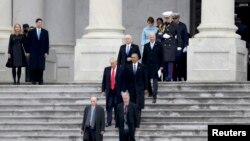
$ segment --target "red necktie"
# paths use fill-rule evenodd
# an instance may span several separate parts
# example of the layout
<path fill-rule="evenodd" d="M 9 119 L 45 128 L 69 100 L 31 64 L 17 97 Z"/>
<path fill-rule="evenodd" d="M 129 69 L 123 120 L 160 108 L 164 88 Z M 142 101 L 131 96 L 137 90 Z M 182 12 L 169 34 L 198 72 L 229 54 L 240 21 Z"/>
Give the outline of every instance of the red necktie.
<path fill-rule="evenodd" d="M 111 75 L 111 89 L 114 90 L 115 86 L 115 71 L 113 67 Z"/>

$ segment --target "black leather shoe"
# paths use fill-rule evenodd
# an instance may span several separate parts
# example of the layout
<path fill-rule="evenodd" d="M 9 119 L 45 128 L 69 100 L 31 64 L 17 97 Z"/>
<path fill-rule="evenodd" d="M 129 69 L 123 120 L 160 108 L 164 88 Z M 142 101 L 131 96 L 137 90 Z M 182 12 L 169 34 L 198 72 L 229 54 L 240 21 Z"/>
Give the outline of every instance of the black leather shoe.
<path fill-rule="evenodd" d="M 152 103 L 156 103 L 156 99 L 153 99 Z"/>
<path fill-rule="evenodd" d="M 106 123 L 105 127 L 106 126 L 107 127 L 111 126 L 111 123 Z"/>
<path fill-rule="evenodd" d="M 31 84 L 36 85 L 36 82 L 34 81 L 31 82 L 33 83 Z"/>
<path fill-rule="evenodd" d="M 43 85 L 43 82 L 41 81 L 40 80 L 39 85 Z"/>

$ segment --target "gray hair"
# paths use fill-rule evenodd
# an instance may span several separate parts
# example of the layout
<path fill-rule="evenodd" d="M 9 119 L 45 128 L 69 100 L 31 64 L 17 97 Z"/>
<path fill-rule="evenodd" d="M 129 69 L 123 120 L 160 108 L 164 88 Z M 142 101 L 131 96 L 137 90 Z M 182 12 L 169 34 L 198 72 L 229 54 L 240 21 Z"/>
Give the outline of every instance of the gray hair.
<path fill-rule="evenodd" d="M 122 98 L 124 96 L 128 96 L 129 98 L 129 92 L 127 91 L 123 92 L 122 93 Z"/>

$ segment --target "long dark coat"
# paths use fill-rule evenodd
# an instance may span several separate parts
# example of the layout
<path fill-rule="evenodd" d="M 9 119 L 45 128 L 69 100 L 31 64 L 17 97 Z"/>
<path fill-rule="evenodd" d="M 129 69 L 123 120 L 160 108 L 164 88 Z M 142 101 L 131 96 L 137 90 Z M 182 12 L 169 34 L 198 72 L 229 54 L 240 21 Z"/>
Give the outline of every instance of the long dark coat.
<path fill-rule="evenodd" d="M 105 131 L 105 114 L 104 109 L 100 106 L 97 105 L 95 111 L 95 121 L 96 137 L 96 141 L 101 141 L 103 140 L 103 136 L 101 133 L 100 135 L 101 131 Z M 86 128 L 85 124 L 87 119 L 89 108 L 91 108 L 91 106 L 87 106 L 84 111 L 83 120 L 81 129 L 82 129 L 84 132 Z"/>
<path fill-rule="evenodd" d="M 45 56 L 44 58 L 45 53 L 49 54 L 49 35 L 48 31 L 42 28 L 41 30 L 40 39 L 39 41 L 38 39 L 37 32 L 36 28 L 29 31 L 28 35 L 29 45 L 29 46 L 27 50 L 27 53 L 30 53 L 30 63 L 29 61 L 30 69 L 32 70 L 36 69 L 43 70 L 45 69 Z"/>
<path fill-rule="evenodd" d="M 151 49 L 150 42 L 144 45 L 144 49 L 143 54 L 142 63 L 145 67 L 147 72 L 147 75 L 152 75 L 147 78 L 158 78 L 158 70 L 161 68 L 159 67 L 163 67 L 163 48 L 160 42 L 155 42 L 153 49 Z"/>
<path fill-rule="evenodd" d="M 135 133 L 135 129 L 138 128 L 139 128 L 139 124 L 138 109 L 136 105 L 134 103 L 130 102 L 128 106 L 128 110 L 127 117 L 129 132 L 131 138 L 130 141 L 135 141 L 135 137 L 134 139 Z M 124 141 L 124 103 L 122 103 L 117 106 L 116 123 L 116 128 L 119 128 L 119 141 Z"/>
<path fill-rule="evenodd" d="M 147 90 L 147 76 L 145 67 L 142 64 L 138 63 L 137 71 L 136 74 L 134 74 L 133 69 L 133 67 L 131 63 L 127 69 L 126 74 L 126 87 L 130 95 L 130 101 L 136 104 L 138 104 L 137 105 L 139 109 L 143 109 L 145 104 L 145 100 L 144 91 Z"/>
<path fill-rule="evenodd" d="M 23 40 L 24 42 L 23 37 L 23 35 L 17 35 L 11 34 L 9 40 L 8 54 L 9 53 L 11 55 L 12 67 L 25 67 L 27 65 L 26 60 L 24 47 Z"/>
<path fill-rule="evenodd" d="M 157 37 L 161 39 L 161 41 L 163 48 L 163 54 L 164 62 L 174 62 L 176 57 L 177 46 L 178 47 L 182 47 L 182 41 L 180 32 L 178 26 L 173 22 L 169 23 L 165 23 L 165 28 L 163 34 Z M 171 37 L 167 39 L 163 37 L 165 33 L 169 35 Z"/>

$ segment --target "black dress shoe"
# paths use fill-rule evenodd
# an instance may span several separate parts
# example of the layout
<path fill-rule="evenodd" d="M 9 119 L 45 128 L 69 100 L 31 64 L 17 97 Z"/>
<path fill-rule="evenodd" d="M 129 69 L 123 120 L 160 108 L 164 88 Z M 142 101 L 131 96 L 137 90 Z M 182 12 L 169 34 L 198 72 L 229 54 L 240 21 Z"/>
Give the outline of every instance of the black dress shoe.
<path fill-rule="evenodd" d="M 152 103 L 156 103 L 156 99 L 153 99 Z"/>
<path fill-rule="evenodd" d="M 40 80 L 39 85 L 43 85 L 43 82 L 41 81 Z"/>
<path fill-rule="evenodd" d="M 105 127 L 106 126 L 107 127 L 111 126 L 111 123 L 106 123 Z"/>
<path fill-rule="evenodd" d="M 34 81 L 31 82 L 33 83 L 31 84 L 36 85 L 36 82 Z"/>

